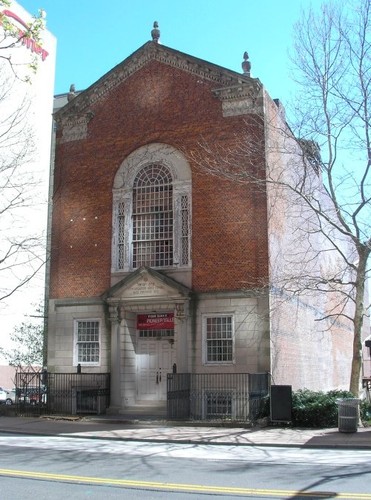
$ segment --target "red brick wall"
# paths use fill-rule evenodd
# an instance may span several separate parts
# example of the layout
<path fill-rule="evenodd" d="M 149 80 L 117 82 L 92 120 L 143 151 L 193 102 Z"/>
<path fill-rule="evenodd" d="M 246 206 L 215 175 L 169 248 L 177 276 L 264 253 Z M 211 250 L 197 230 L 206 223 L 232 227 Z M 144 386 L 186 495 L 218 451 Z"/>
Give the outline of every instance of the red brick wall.
<path fill-rule="evenodd" d="M 222 103 L 209 91 L 218 85 L 169 66 L 153 61 L 104 96 L 90 110 L 95 114 L 88 126 L 88 139 L 58 144 L 56 155 L 51 271 L 51 298 L 90 297 L 102 294 L 110 285 L 112 214 L 112 186 L 115 173 L 126 156 L 139 147 L 152 142 L 163 142 L 183 151 L 187 156 L 200 150 L 199 142 L 202 136 L 211 142 L 221 144 L 228 150 L 239 135 L 242 141 L 247 129 L 246 121 L 249 117 L 222 117 Z M 245 186 L 206 174 L 190 160 L 192 171 L 192 255 L 193 265 L 192 278 L 194 291 L 234 290 L 254 285 L 267 275 L 267 240 L 265 195 Z"/>

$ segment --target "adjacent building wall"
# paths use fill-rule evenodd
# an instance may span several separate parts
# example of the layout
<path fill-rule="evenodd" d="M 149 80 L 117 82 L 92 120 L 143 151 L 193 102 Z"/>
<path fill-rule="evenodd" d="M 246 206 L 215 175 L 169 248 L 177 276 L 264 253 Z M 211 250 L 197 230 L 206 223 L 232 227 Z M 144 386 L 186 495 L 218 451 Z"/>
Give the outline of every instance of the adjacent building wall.
<path fill-rule="evenodd" d="M 15 142 L 12 137 L 11 145 L 2 135 L 1 159 L 6 162 L 6 156 L 9 152 L 22 147 L 27 142 L 30 147 L 28 155 L 13 173 L 13 182 L 27 185 L 24 206 L 8 212 L 9 218 L 5 212 L 1 215 L 0 246 L 5 250 L 11 237 L 24 241 L 27 237 L 40 238 L 40 245 L 33 248 L 35 258 L 23 256 L 23 266 L 18 258 L 16 267 L 9 267 L 9 274 L 2 270 L 1 276 L 2 288 L 11 290 L 19 284 L 26 276 L 30 276 L 39 266 L 40 269 L 31 281 L 5 300 L 1 301 L 2 337 L 2 347 L 11 347 L 8 336 L 15 326 L 24 320 L 25 315 L 34 314 L 38 305 L 42 303 L 44 294 L 44 268 L 42 264 L 45 259 L 45 248 L 43 242 L 47 220 L 47 195 L 50 153 L 50 149 L 56 52 L 56 39 L 46 27 L 40 34 L 40 41 L 36 41 L 30 37 L 23 37 L 18 43 L 15 38 L 13 45 L 8 37 L 0 41 L 2 55 L 10 58 L 13 68 L 5 58 L 0 60 L 0 76 L 2 93 L 0 115 L 0 127 L 10 112 L 14 121 L 9 133 L 17 136 Z M 25 31 L 27 23 L 32 22 L 32 16 L 18 2 L 10 1 L 8 5 L 0 7 L 2 13 L 20 35 Z M 36 62 L 36 71 L 31 70 L 31 62 Z M 18 111 L 20 119 L 16 124 L 15 115 Z M 36 15 L 38 5 L 34 7 Z"/>
<path fill-rule="evenodd" d="M 267 172 L 269 177 L 268 190 L 269 255 L 270 261 L 271 283 L 270 304 L 271 358 L 273 383 L 292 385 L 294 389 L 305 388 L 316 390 L 345 389 L 349 387 L 353 337 L 351 323 L 342 316 L 330 319 L 328 315 L 341 310 L 341 294 L 321 292 L 317 290 L 319 279 L 338 267 L 336 251 L 330 250 L 324 232 L 318 231 L 317 219 L 300 197 L 285 187 L 296 183 L 300 177 L 306 176 L 304 188 L 309 196 L 312 192 L 321 197 L 321 174 L 307 163 L 299 143 L 292 135 L 285 122 L 284 110 L 266 95 L 266 111 Z M 338 234 L 338 244 L 343 245 Z M 313 280 L 318 277 L 316 285 Z M 322 203 L 326 206 L 324 197 Z"/>

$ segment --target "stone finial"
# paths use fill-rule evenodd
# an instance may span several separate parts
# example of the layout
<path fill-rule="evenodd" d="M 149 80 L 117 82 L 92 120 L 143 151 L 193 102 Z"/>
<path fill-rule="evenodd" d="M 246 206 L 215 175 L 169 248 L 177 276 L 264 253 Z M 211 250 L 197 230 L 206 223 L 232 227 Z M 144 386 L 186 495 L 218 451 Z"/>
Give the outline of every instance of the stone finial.
<path fill-rule="evenodd" d="M 70 86 L 69 92 L 67 96 L 67 101 L 70 102 L 76 95 L 75 86 L 76 85 L 72 84 Z"/>
<path fill-rule="evenodd" d="M 152 40 L 156 43 L 158 43 L 160 36 L 160 31 L 158 28 L 158 23 L 156 20 L 153 24 L 153 28 L 151 32 Z"/>
<path fill-rule="evenodd" d="M 244 60 L 242 63 L 243 74 L 250 77 L 251 63 L 248 59 L 249 59 L 249 56 L 246 50 L 243 56 Z"/>

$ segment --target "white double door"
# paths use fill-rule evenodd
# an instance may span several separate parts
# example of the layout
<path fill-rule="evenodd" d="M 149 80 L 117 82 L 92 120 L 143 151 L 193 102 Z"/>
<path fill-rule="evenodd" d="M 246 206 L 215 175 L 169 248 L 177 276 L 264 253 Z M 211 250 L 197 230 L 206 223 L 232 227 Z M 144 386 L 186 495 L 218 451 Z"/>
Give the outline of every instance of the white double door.
<path fill-rule="evenodd" d="M 166 339 L 143 339 L 139 338 L 137 346 L 137 399 L 145 401 L 166 401 L 167 395 L 167 374 L 172 372 L 175 359 L 175 350 L 172 342 Z"/>

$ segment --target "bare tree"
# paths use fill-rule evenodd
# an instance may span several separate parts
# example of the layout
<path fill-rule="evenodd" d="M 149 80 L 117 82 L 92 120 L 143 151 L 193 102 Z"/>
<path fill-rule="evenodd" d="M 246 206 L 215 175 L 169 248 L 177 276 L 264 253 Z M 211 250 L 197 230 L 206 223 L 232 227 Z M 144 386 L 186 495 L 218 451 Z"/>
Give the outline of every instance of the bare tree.
<path fill-rule="evenodd" d="M 28 125 L 26 117 L 29 105 L 27 97 L 19 99 L 19 94 L 14 96 L 17 91 L 17 87 L 14 83 L 15 77 L 8 73 L 9 79 L 0 81 L 0 191 L 1 195 L 0 208 L 0 226 L 1 230 L 0 243 L 0 301 L 6 299 L 22 286 L 31 280 L 42 266 L 44 261 L 43 238 L 39 235 L 33 234 L 32 228 L 25 227 L 23 220 L 27 210 L 31 207 L 35 207 L 38 182 L 38 173 L 33 171 L 34 153 L 34 145 L 32 131 Z M 0 71 L 2 65 L 0 60 Z"/>
<path fill-rule="evenodd" d="M 45 12 L 40 8 L 38 15 L 33 17 L 31 22 L 26 23 L 17 16 L 11 10 L 6 9 L 11 6 L 11 0 L 0 0 L 0 8 L 4 6 L 4 10 L 0 11 L 0 60 L 7 62 L 8 66 L 17 77 L 29 82 L 30 77 L 28 73 L 19 72 L 20 67 L 25 67 L 33 71 L 37 71 L 38 55 L 42 50 L 41 36 L 45 26 Z M 20 61 L 14 58 L 14 51 L 27 44 L 32 44 L 32 52 L 30 56 Z M 13 22 L 14 20 L 12 16 L 16 16 L 18 24 Z"/>
<path fill-rule="evenodd" d="M 32 279 L 43 265 L 45 253 L 43 235 L 35 235 L 31 227 L 25 227 L 24 220 L 26 212 L 36 204 L 39 177 L 35 169 L 35 147 L 32 130 L 28 118 L 30 99 L 28 93 L 33 72 L 37 70 L 35 52 L 28 51 L 18 52 L 25 40 L 32 38 L 32 43 L 38 43 L 43 26 L 43 18 L 42 13 L 23 29 L 13 23 L 14 19 L 10 17 L 9 11 L 5 8 L 0 14 L 0 195 L 0 302 L 7 298 Z M 10 3 L 5 0 L 0 0 L 0 6 L 9 7 Z"/>
<path fill-rule="evenodd" d="M 352 303 L 351 314 L 344 307 L 341 312 L 353 325 L 353 348 L 350 390 L 354 395 L 358 393 L 361 368 L 361 333 L 365 313 L 369 312 L 369 305 L 365 304 L 367 278 L 369 271 L 369 258 L 371 250 L 371 40 L 371 5 L 369 0 L 337 2 L 324 3 L 318 13 L 310 9 L 302 17 L 295 27 L 296 38 L 292 60 L 295 68 L 295 79 L 301 91 L 296 101 L 296 135 L 306 140 L 305 144 L 316 145 L 315 154 L 308 155 L 314 160 L 321 172 L 327 204 L 320 203 L 318 198 L 310 199 L 304 196 L 304 200 L 317 219 L 332 249 L 336 251 L 339 261 L 338 272 L 326 279 L 326 290 L 340 289 L 347 301 Z M 348 245 L 347 251 L 338 243 L 339 237 L 346 240 Z"/>
<path fill-rule="evenodd" d="M 261 281 L 261 287 L 277 288 L 289 297 L 306 295 L 320 303 L 320 296 L 326 296 L 321 321 L 335 328 L 340 322 L 347 323 L 353 335 L 352 361 L 349 390 L 358 395 L 362 362 L 362 329 L 365 315 L 369 314 L 370 306 L 364 303 L 367 297 L 366 283 L 369 272 L 369 258 L 371 250 L 371 196 L 370 183 L 371 153 L 371 43 L 370 39 L 371 7 L 369 0 L 353 0 L 342 3 L 324 3 L 318 13 L 310 9 L 302 13 L 301 19 L 295 27 L 295 41 L 292 59 L 295 69 L 294 75 L 299 91 L 293 102 L 290 127 L 286 124 L 283 107 L 267 98 L 263 87 L 248 101 L 249 111 L 246 116 L 244 133 L 236 134 L 234 145 L 225 148 L 206 138 L 200 142 L 200 152 L 193 151 L 192 158 L 204 171 L 236 182 L 249 184 L 255 192 L 263 193 L 267 197 L 270 231 L 282 236 L 280 249 L 271 253 L 270 276 Z M 285 218 L 287 229 L 277 228 Z"/>

